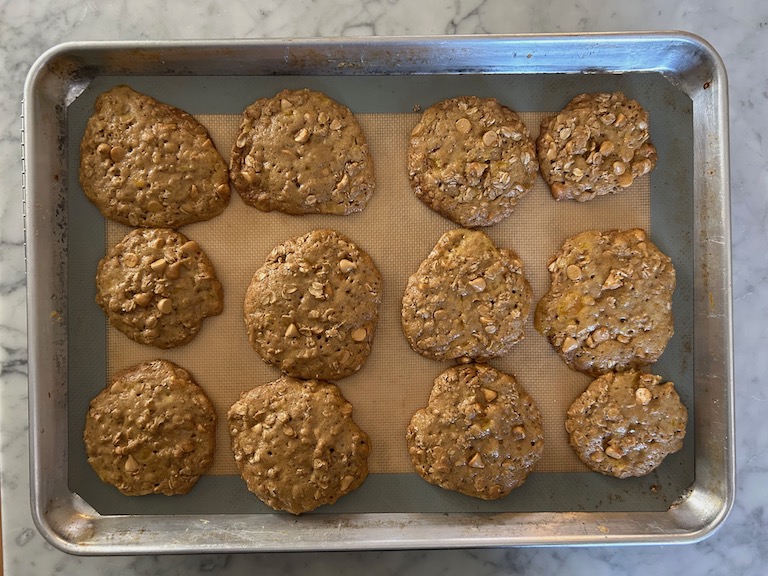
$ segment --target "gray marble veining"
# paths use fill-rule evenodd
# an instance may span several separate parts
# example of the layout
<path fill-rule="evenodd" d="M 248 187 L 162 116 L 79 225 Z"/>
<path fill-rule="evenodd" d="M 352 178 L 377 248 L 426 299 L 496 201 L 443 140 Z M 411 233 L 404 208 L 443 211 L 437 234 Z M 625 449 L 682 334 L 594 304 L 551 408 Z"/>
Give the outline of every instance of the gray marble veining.
<path fill-rule="evenodd" d="M 290 575 L 311 570 L 316 574 L 400 573 L 543 574 L 638 574 L 643 573 L 764 574 L 768 551 L 764 536 L 768 528 L 768 429 L 762 412 L 768 405 L 764 382 L 768 369 L 768 355 L 761 350 L 768 337 L 768 194 L 768 162 L 763 135 L 768 132 L 768 76 L 764 58 L 768 48 L 768 4 L 757 0 L 738 0 L 734 3 L 697 0 L 635 2 L 599 0 L 536 2 L 509 2 L 505 0 L 363 0 L 299 0 L 292 2 L 186 0 L 155 1 L 35 0 L 31 2 L 0 1 L 0 228 L 0 488 L 2 492 L 3 541 L 6 575 L 87 574 L 249 574 L 255 571 Z M 479 550 L 298 554 L 99 558 L 70 557 L 51 548 L 34 529 L 29 511 L 28 494 L 25 286 L 21 207 L 20 114 L 21 87 L 28 68 L 43 50 L 66 40 L 267 37 L 302 36 L 611 31 L 681 29 L 697 33 L 712 43 L 726 62 L 730 85 L 731 161 L 738 490 L 734 510 L 719 532 L 700 544 L 672 547 Z"/>

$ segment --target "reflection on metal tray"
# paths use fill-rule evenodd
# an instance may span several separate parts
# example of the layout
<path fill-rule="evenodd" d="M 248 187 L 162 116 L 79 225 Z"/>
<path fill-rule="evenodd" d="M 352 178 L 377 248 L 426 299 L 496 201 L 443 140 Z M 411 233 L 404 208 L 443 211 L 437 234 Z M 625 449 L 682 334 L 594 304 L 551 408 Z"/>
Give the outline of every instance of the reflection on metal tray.
<path fill-rule="evenodd" d="M 721 62 L 705 41 L 680 32 L 631 34 L 340 39 L 177 43 L 77 43 L 58 46 L 41 57 L 30 72 L 24 93 L 25 198 L 28 256 L 30 384 L 33 514 L 43 534 L 57 547 L 80 554 L 436 547 L 693 541 L 708 535 L 721 523 L 731 506 L 734 488 L 730 288 L 730 258 L 726 80 Z M 662 159 L 651 179 L 650 218 L 653 240 L 672 257 L 679 275 L 674 307 L 676 334 L 655 370 L 674 381 L 691 415 L 685 448 L 649 477 L 622 481 L 587 472 L 538 472 L 507 498 L 489 504 L 431 487 L 412 474 L 373 474 L 361 488 L 333 505 L 298 519 L 266 509 L 236 476 L 206 476 L 187 496 L 127 498 L 97 480 L 85 460 L 79 429 L 89 400 L 107 382 L 106 331 L 88 283 L 104 250 L 105 227 L 99 213 L 84 199 L 77 181 L 77 141 L 96 94 L 122 81 L 196 114 L 237 114 L 255 98 L 292 86 L 308 86 L 340 98 L 357 114 L 403 114 L 459 92 L 512 100 L 517 111 L 556 110 L 578 92 L 622 90 L 641 100 L 652 116 L 652 138 Z"/>

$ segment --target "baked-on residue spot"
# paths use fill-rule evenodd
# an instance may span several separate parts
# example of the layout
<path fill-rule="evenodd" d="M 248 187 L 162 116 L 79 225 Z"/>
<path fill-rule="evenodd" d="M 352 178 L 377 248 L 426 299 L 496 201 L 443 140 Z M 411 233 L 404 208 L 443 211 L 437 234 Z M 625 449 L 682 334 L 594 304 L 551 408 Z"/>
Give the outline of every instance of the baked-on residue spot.
<path fill-rule="evenodd" d="M 597 378 L 573 403 L 568 410 L 565 426 L 572 446 L 581 460 L 592 470 L 620 478 L 645 475 L 655 469 L 668 454 L 676 452 L 682 448 L 687 420 L 687 411 L 671 382 L 664 382 L 660 376 L 630 370 L 626 372 L 611 372 Z"/>
<path fill-rule="evenodd" d="M 102 480 L 117 487 L 124 495 L 161 494 L 170 495 L 187 493 L 212 464 L 215 441 L 216 415 L 211 402 L 187 371 L 168 361 L 154 360 L 127 369 L 115 375 L 110 385 L 90 402 L 83 438 L 89 462 Z"/>
<path fill-rule="evenodd" d="M 426 109 L 410 137 L 408 151 L 408 170 L 414 192 L 426 205 L 460 225 L 471 228 L 492 225 L 511 215 L 518 200 L 532 188 L 538 168 L 534 145 L 529 132 L 516 113 L 492 98 L 482 99 L 472 95 L 444 100 Z"/>
<path fill-rule="evenodd" d="M 436 379 L 430 395 L 428 405 L 414 414 L 407 430 L 407 444 L 414 468 L 426 480 L 443 488 L 486 500 L 501 498 L 523 483 L 542 454 L 544 443 L 540 413 L 533 400 L 517 382 L 514 377 L 482 364 L 469 364 L 450 368 Z"/>
<path fill-rule="evenodd" d="M 132 231 L 110 250 L 99 263 L 96 279 L 97 290 L 96 301 L 105 312 L 111 325 L 136 342 L 163 348 L 169 348 L 189 342 L 199 331 L 205 317 L 221 314 L 223 308 L 223 292 L 212 265 L 198 244 L 181 233 L 170 229 L 140 228 Z"/>
<path fill-rule="evenodd" d="M 495 357 L 505 353 L 524 336 L 523 328 L 528 316 L 532 297 L 531 288 L 523 273 L 522 261 L 510 250 L 497 248 L 484 232 L 463 229 L 455 229 L 445 233 L 415 273 L 409 278 L 402 301 L 402 329 L 413 350 L 426 357 L 438 360 L 447 360 L 459 358 L 483 359 Z"/>
<path fill-rule="evenodd" d="M 351 375 L 362 367 L 370 353 L 378 319 L 378 310 L 382 296 L 382 277 L 370 256 L 346 237 L 332 230 L 320 229 L 287 241 L 275 248 L 268 257 L 264 265 L 256 271 L 246 292 L 244 314 L 250 342 L 266 363 L 275 365 L 288 375 L 308 379 L 334 380 Z"/>
<path fill-rule="evenodd" d="M 674 331 L 671 307 L 676 278 L 671 260 L 658 249 L 640 228 L 623 231 L 586 231 L 568 239 L 549 264 L 551 283 L 549 290 L 537 305 L 534 320 L 536 329 L 549 340 L 552 346 L 571 368 L 595 376 L 614 370 L 622 370 L 652 363 L 660 357 Z"/>
<path fill-rule="evenodd" d="M 582 94 L 574 98 L 557 115 L 542 119 L 540 133 L 536 145 L 541 174 L 549 186 L 555 200 L 572 199 L 578 201 L 588 201 L 599 195 L 614 193 L 629 187 L 636 178 L 652 171 L 655 167 L 657 155 L 655 147 L 649 142 L 649 126 L 648 115 L 638 102 L 627 98 L 621 92 Z"/>
<path fill-rule="evenodd" d="M 304 89 L 300 90 L 285 90 L 272 97 L 257 100 L 245 110 L 239 132 L 232 151 L 230 166 L 231 183 L 246 203 L 263 211 L 274 210 L 290 214 L 347 214 L 363 210 L 374 190 L 375 180 L 373 161 L 362 129 L 350 110 L 322 93 Z"/>
<path fill-rule="evenodd" d="M 227 164 L 216 149 L 205 128 L 189 114 L 122 85 L 100 94 L 95 103 L 95 111 L 88 121 L 80 147 L 80 181 L 86 195 L 106 217 L 130 226 L 177 228 L 187 224 L 212 218 L 225 210 L 230 198 Z"/>
<path fill-rule="evenodd" d="M 317 380 L 306 381 L 284 376 L 275 381 L 242 393 L 240 398 L 229 410 L 228 419 L 233 451 L 237 466 L 250 491 L 272 508 L 298 514 L 310 511 L 323 504 L 332 504 L 339 498 L 360 486 L 368 475 L 369 437 L 352 420 L 352 408 L 335 385 Z"/>

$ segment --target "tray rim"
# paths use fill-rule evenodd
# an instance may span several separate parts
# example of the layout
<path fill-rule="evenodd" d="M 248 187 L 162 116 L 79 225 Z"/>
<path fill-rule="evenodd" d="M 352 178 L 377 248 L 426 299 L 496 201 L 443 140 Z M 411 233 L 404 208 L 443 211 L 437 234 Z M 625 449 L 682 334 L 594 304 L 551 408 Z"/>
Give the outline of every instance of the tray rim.
<path fill-rule="evenodd" d="M 47 50 L 32 66 L 25 82 L 22 109 L 22 151 L 28 315 L 31 506 L 36 527 L 50 543 L 65 552 L 84 555 L 158 553 L 435 548 L 462 547 L 687 543 L 705 539 L 721 525 L 733 506 L 735 483 L 730 237 L 730 193 L 728 157 L 727 80 L 723 62 L 706 40 L 686 32 L 661 32 L 280 39 L 175 41 L 67 42 Z M 227 53 L 244 75 L 259 73 L 248 56 L 261 52 L 287 55 L 304 50 L 326 55 L 326 74 L 425 74 L 436 55 L 447 60 L 436 73 L 581 73 L 660 72 L 692 98 L 705 126 L 715 125 L 718 138 L 701 140 L 694 117 L 694 166 L 708 166 L 696 174 L 694 184 L 696 208 L 703 216 L 696 219 L 694 261 L 721 266 L 708 269 L 706 294 L 695 294 L 695 321 L 715 334 L 694 333 L 696 347 L 714 354 L 695 357 L 697 379 L 703 373 L 702 391 L 716 401 L 723 446 L 714 446 L 695 435 L 697 453 L 713 454 L 720 473 L 700 469 L 697 457 L 696 480 L 687 495 L 665 512 L 632 513 L 632 522 L 627 524 L 627 513 L 569 512 L 482 514 L 327 514 L 303 517 L 300 522 L 282 515 L 259 515 L 254 523 L 252 515 L 168 516 L 100 516 L 66 486 L 66 453 L 59 452 L 46 424 L 66 403 L 66 387 L 53 383 L 66 374 L 66 330 L 51 320 L 51 291 L 46 291 L 53 273 L 39 258 L 64 232 L 50 229 L 54 207 L 40 201 L 51 190 L 42 185 L 42 177 L 57 174 L 53 161 L 40 155 L 60 145 L 27 130 L 61 113 L 42 94 L 63 75 L 87 75 L 88 69 L 79 59 L 102 60 L 117 73 L 131 74 L 129 59 L 141 58 L 144 74 L 173 74 L 173 66 L 185 61 L 184 75 L 211 73 L 190 61 L 189 53 Z M 647 52 L 642 66 L 627 68 L 640 47 Z M 368 67 L 360 66 L 349 56 L 357 54 L 379 63 Z M 60 95 L 66 101 L 80 93 L 77 82 Z M 488 52 L 507 57 L 489 71 Z M 579 58 L 557 58 L 563 48 L 577 52 Z M 53 193 L 67 194 L 63 177 Z M 284 73 L 297 72 L 287 57 Z M 706 216 L 708 226 L 698 226 Z"/>

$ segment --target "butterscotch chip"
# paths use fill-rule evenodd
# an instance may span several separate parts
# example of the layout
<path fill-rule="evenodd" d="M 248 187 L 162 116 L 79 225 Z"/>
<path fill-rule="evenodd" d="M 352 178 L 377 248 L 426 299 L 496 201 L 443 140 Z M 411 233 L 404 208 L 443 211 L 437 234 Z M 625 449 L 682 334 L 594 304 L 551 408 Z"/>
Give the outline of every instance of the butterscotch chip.
<path fill-rule="evenodd" d="M 537 305 L 534 318 L 535 328 L 549 340 L 552 346 L 571 368 L 595 376 L 614 370 L 619 371 L 652 363 L 660 357 L 674 331 L 671 307 L 676 278 L 672 261 L 658 249 L 640 228 L 623 231 L 586 231 L 568 239 L 549 264 L 551 284 L 549 290 Z"/>
<path fill-rule="evenodd" d="M 141 495 L 159 493 L 170 495 L 187 493 L 212 464 L 215 441 L 216 414 L 210 400 L 187 371 L 168 361 L 154 360 L 130 368 L 115 375 L 110 385 L 92 400 L 87 415 L 83 436 L 89 463 L 103 481 L 113 485 L 126 495 Z"/>
<path fill-rule="evenodd" d="M 357 120 L 349 109 L 320 92 L 304 90 L 283 90 L 274 97 L 257 100 L 246 109 L 231 156 L 230 175 L 232 184 L 246 203 L 263 211 L 274 210 L 291 214 L 347 214 L 363 210 L 374 190 L 375 178 L 372 158 L 363 132 Z"/>
<path fill-rule="evenodd" d="M 556 200 L 571 199 L 578 201 L 588 201 L 599 195 L 615 193 L 631 186 L 635 179 L 654 170 L 657 157 L 656 148 L 649 142 L 649 125 L 648 114 L 637 101 L 627 98 L 620 92 L 607 93 L 582 94 L 574 98 L 558 114 L 542 119 L 540 133 L 536 145 L 541 175 L 550 187 L 551 193 Z"/>
<path fill-rule="evenodd" d="M 463 229 L 454 229 L 444 234 L 427 257 L 408 281 L 402 301 L 402 329 L 413 350 L 426 357 L 438 360 L 447 360 L 459 358 L 482 359 L 496 357 L 509 351 L 513 345 L 524 337 L 524 325 L 528 317 L 532 296 L 530 285 L 524 275 L 522 263 L 513 251 L 496 247 L 488 236 L 482 232 Z"/>
<path fill-rule="evenodd" d="M 529 132 L 516 113 L 492 98 L 484 99 L 472 96 L 447 99 L 426 109 L 411 134 L 408 149 L 408 168 L 413 190 L 418 198 L 431 208 L 462 226 L 470 227 L 491 226 L 510 215 L 519 199 L 532 188 L 538 168 L 534 145 Z"/>
<path fill-rule="evenodd" d="M 645 475 L 655 469 L 668 454 L 676 452 L 682 448 L 687 420 L 687 411 L 671 382 L 664 382 L 660 376 L 642 373 L 636 369 L 623 372 L 611 372 L 597 378 L 573 403 L 568 410 L 565 426 L 572 446 L 581 460 L 592 470 L 620 478 Z"/>
<path fill-rule="evenodd" d="M 517 382 L 514 377 L 482 364 L 468 364 L 449 368 L 436 379 L 426 407 L 417 411 L 412 418 L 406 435 L 409 452 L 415 471 L 430 483 L 471 496 L 488 500 L 501 498 L 523 483 L 541 456 L 544 447 L 543 428 L 539 411 L 533 400 Z"/>
<path fill-rule="evenodd" d="M 352 408 L 335 385 L 317 380 L 306 381 L 284 376 L 275 381 L 244 392 L 228 413 L 229 430 L 236 464 L 250 491 L 272 508 L 298 514 L 310 511 L 324 504 L 333 504 L 339 498 L 360 486 L 368 475 L 367 459 L 370 451 L 369 437 L 352 420 Z"/>
<path fill-rule="evenodd" d="M 274 249 L 261 267 L 255 273 L 247 290 L 244 305 L 244 315 L 250 343 L 266 362 L 276 366 L 288 375 L 308 379 L 334 380 L 351 375 L 362 367 L 370 352 L 378 320 L 378 310 L 382 296 L 382 278 L 372 259 L 348 238 L 332 230 L 320 229 L 287 241 Z"/>
<path fill-rule="evenodd" d="M 170 229 L 140 228 L 132 231 L 111 249 L 99 263 L 96 279 L 97 292 L 96 301 L 106 314 L 110 324 L 136 342 L 163 348 L 169 348 L 189 342 L 198 332 L 205 317 L 221 314 L 223 308 L 223 291 L 211 262 L 199 246 L 181 233 Z"/>
<path fill-rule="evenodd" d="M 188 113 L 123 85 L 109 90 L 96 98 L 94 114 L 89 118 L 80 147 L 80 183 L 86 195 L 106 217 L 130 226 L 176 228 L 195 222 L 209 219 L 221 213 L 227 206 L 230 196 L 227 165 L 216 149 L 206 129 Z"/>

